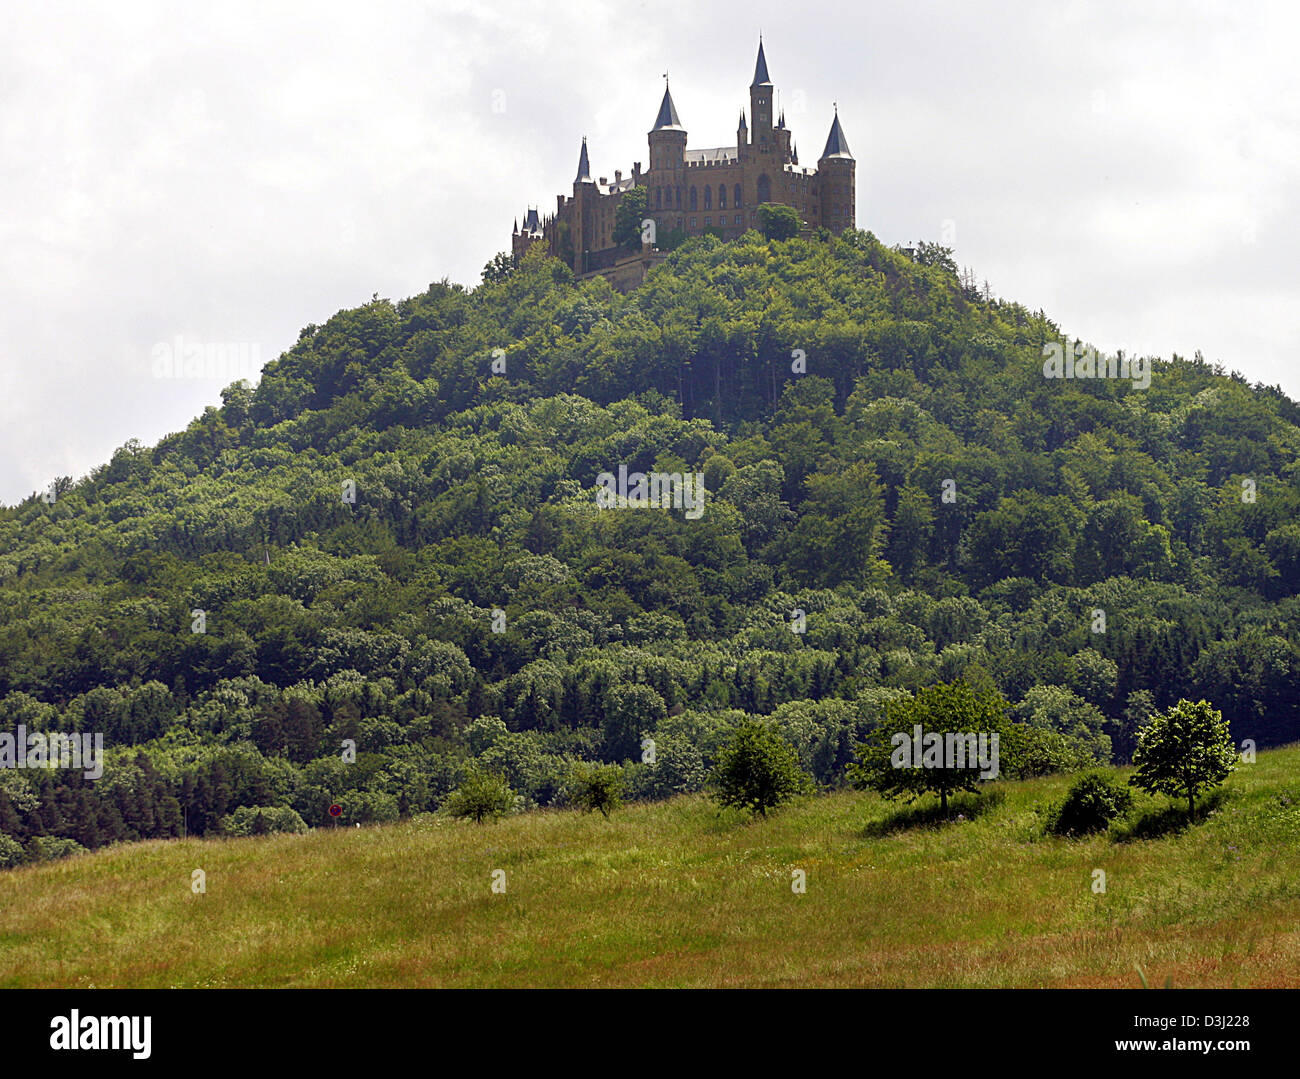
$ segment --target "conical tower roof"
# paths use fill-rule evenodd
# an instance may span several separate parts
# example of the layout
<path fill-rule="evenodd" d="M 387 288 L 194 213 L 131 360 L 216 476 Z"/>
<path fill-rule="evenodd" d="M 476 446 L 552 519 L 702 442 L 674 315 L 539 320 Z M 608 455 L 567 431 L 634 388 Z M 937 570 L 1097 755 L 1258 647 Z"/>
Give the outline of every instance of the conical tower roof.
<path fill-rule="evenodd" d="M 831 128 L 821 159 L 837 157 L 853 160 L 853 156 L 850 151 L 836 111 Z"/>
<path fill-rule="evenodd" d="M 771 81 L 769 76 L 761 36 L 759 46 L 754 77 L 751 87 L 771 85 Z"/>
<path fill-rule="evenodd" d="M 668 129 L 683 130 L 668 87 L 666 84 L 663 99 L 652 130 L 663 130 Z"/>

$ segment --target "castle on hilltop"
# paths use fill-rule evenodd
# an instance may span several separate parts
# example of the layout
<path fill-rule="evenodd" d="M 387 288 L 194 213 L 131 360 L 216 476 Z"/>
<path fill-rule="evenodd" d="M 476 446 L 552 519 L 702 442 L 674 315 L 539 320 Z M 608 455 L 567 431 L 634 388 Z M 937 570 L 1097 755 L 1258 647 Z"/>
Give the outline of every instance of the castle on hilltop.
<path fill-rule="evenodd" d="M 791 207 L 798 213 L 804 233 L 823 227 L 835 234 L 855 225 L 855 165 L 836 110 L 817 168 L 800 167 L 796 145 L 782 111 L 778 116 L 761 38 L 754 76 L 749 88 L 751 129 L 742 108 L 734 146 L 688 150 L 687 135 L 667 86 L 649 137 L 649 170 L 634 161 L 630 176 L 616 169 L 613 178 L 592 179 L 586 142 L 583 138 L 572 196 L 558 195 L 555 214 L 542 216 L 532 207 L 512 233 L 512 254 L 518 259 L 534 244 L 544 243 L 548 254 L 562 259 L 580 280 L 603 273 L 619 288 L 634 288 L 662 255 L 654 243 L 641 243 L 639 250 L 617 244 L 613 238 L 616 211 L 622 199 L 635 188 L 645 188 L 647 217 L 655 222 L 655 236 L 661 245 L 668 236 L 689 237 L 708 233 L 732 240 L 758 224 L 757 206 L 769 202 Z"/>

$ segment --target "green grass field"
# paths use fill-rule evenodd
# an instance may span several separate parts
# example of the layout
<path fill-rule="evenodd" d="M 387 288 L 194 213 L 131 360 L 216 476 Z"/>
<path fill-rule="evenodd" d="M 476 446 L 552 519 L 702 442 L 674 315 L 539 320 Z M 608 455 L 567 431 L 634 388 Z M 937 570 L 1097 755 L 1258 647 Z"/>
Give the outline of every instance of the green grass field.
<path fill-rule="evenodd" d="M 1300 747 L 1287 747 L 1238 768 L 1217 803 L 1190 829 L 1161 812 L 1171 801 L 1142 796 L 1123 833 L 1072 841 L 1043 838 L 1040 812 L 1069 785 L 1065 777 L 998 785 L 996 792 L 953 805 L 969 819 L 938 824 L 872 796 L 847 792 L 812 798 L 752 823 L 699 797 L 626 807 L 609 820 L 570 812 L 538 812 L 483 826 L 431 817 L 391 826 L 245 839 L 151 841 L 0 873 L 0 985 L 7 987 L 446 986 L 1140 986 L 1139 966 L 1152 987 L 1300 986 Z M 192 894 L 191 872 L 205 871 L 207 894 Z M 806 873 L 806 894 L 791 891 L 794 869 Z M 1093 892 L 1094 869 L 1106 871 L 1106 894 Z M 493 870 L 505 870 L 505 893 L 491 891 Z M 1144 813 L 1148 820 L 1145 839 L 1130 834 Z"/>

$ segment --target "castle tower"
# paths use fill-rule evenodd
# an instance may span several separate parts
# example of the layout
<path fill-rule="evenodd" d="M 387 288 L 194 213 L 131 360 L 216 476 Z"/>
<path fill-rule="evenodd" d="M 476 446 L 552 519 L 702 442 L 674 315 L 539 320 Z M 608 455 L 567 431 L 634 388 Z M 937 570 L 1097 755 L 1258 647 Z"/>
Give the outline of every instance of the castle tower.
<path fill-rule="evenodd" d="M 575 184 L 591 183 L 590 169 L 586 138 L 584 135 L 582 143 Z"/>
<path fill-rule="evenodd" d="M 856 227 L 855 171 L 856 163 L 850 151 L 839 120 L 837 107 L 824 151 L 818 163 L 818 172 L 820 179 L 821 213 L 822 224 L 837 235 L 846 228 Z"/>
<path fill-rule="evenodd" d="M 674 172 L 682 167 L 687 143 L 687 131 L 682 127 L 669 90 L 666 83 L 664 96 L 652 130 L 648 134 L 650 159 L 649 172 Z"/>
<path fill-rule="evenodd" d="M 789 164 L 792 160 L 791 146 L 792 142 L 792 132 L 786 127 L 783 109 L 779 115 L 774 133 L 774 137 L 780 161 Z"/>
<path fill-rule="evenodd" d="M 761 36 L 759 46 L 754 77 L 750 87 L 750 114 L 754 125 L 751 136 L 751 144 L 759 153 L 770 152 L 774 143 L 774 109 L 773 100 L 774 88 L 769 76 Z"/>
<path fill-rule="evenodd" d="M 573 208 L 570 227 L 574 261 L 573 267 L 576 274 L 586 270 L 587 238 L 593 234 L 593 217 L 597 196 L 597 187 L 590 174 L 587 140 L 584 135 L 577 172 L 573 186 Z"/>

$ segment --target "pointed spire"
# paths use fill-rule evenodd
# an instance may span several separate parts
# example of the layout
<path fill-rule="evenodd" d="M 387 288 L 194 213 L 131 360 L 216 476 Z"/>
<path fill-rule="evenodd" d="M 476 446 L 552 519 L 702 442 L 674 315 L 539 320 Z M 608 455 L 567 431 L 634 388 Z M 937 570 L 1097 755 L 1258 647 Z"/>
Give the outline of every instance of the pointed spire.
<path fill-rule="evenodd" d="M 744 109 L 742 107 L 740 114 L 740 120 L 739 127 L 742 129 L 747 129 L 747 125 L 745 113 Z"/>
<path fill-rule="evenodd" d="M 782 109 L 779 115 L 779 119 L 777 125 L 778 129 L 784 129 L 785 127 L 784 113 Z"/>
<path fill-rule="evenodd" d="M 839 157 L 854 160 L 850 151 L 838 117 L 837 106 L 833 122 L 821 159 Z"/>
<path fill-rule="evenodd" d="M 762 41 L 761 34 L 760 39 L 754 78 L 750 88 L 765 85 L 772 85 L 768 72 Z"/>
<path fill-rule="evenodd" d="M 669 88 L 666 81 L 664 96 L 652 130 L 675 129 L 682 130 L 681 124 L 671 96 Z"/>
<path fill-rule="evenodd" d="M 514 222 L 513 234 L 516 235 L 519 233 L 518 219 L 516 218 Z"/>
<path fill-rule="evenodd" d="M 586 136 L 583 136 L 577 175 L 574 183 L 586 183 L 591 182 Z"/>
<path fill-rule="evenodd" d="M 798 160 L 797 143 L 792 143 L 792 162 L 794 165 L 798 165 Z"/>

